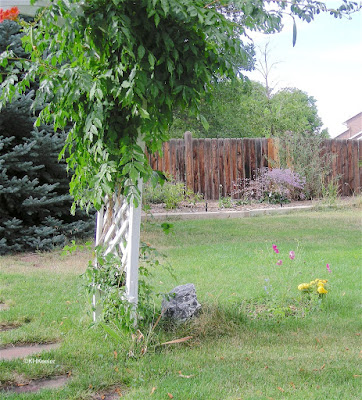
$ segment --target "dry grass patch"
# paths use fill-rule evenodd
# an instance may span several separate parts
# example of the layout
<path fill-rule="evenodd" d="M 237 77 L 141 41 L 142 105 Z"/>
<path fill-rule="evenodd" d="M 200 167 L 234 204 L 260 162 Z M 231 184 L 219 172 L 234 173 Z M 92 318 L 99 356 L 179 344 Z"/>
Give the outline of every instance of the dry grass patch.
<path fill-rule="evenodd" d="M 63 273 L 81 274 L 86 270 L 89 260 L 92 260 L 92 251 L 88 250 L 78 250 L 71 254 L 65 254 L 60 250 L 44 253 L 29 253 L 14 255 L 0 257 L 0 271 L 14 273 L 26 273 L 44 270 L 54 273 L 65 274 Z"/>

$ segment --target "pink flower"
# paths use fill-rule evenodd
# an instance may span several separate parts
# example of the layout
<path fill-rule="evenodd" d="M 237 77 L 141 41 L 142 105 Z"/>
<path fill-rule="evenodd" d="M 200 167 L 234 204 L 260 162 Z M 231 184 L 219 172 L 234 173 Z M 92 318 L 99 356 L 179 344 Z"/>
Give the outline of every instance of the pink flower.
<path fill-rule="evenodd" d="M 276 264 L 280 266 L 281 264 L 282 266 L 282 260 L 278 260 Z"/>
<path fill-rule="evenodd" d="M 331 270 L 329 264 L 326 264 L 327 271 L 330 273 L 331 273 Z"/>
<path fill-rule="evenodd" d="M 290 251 L 289 253 L 289 257 L 292 261 L 295 257 L 295 252 L 294 251 Z"/>
<path fill-rule="evenodd" d="M 274 252 L 278 254 L 279 252 L 278 247 L 277 249 L 277 245 L 274 244 L 272 247 L 273 247 Z"/>

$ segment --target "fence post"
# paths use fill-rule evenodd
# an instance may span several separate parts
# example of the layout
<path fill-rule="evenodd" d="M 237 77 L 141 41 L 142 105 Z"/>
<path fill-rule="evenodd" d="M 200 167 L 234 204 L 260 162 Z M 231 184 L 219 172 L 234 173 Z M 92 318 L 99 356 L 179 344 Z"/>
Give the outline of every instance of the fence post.
<path fill-rule="evenodd" d="M 193 160 L 193 151 L 192 136 L 191 132 L 187 131 L 184 135 L 185 147 L 185 165 L 186 183 L 186 187 L 189 189 L 193 190 L 194 186 Z"/>
<path fill-rule="evenodd" d="M 131 313 L 136 326 L 137 320 L 136 308 L 138 301 L 138 275 L 139 259 L 140 237 L 141 214 L 142 202 L 142 180 L 139 175 L 138 180 L 138 187 L 140 196 L 139 202 L 136 207 L 132 198 L 129 203 L 127 198 L 120 193 L 120 188 L 116 188 L 112 196 L 106 196 L 100 211 L 97 214 L 96 239 L 96 245 L 100 245 L 105 246 L 104 256 L 112 254 L 120 258 L 120 264 L 118 268 L 120 275 L 125 274 L 125 293 L 122 299 L 127 301 L 131 307 Z M 95 323 L 101 312 L 99 305 L 99 301 L 102 295 L 99 288 L 94 281 L 94 294 L 92 299 L 93 307 L 93 320 Z M 145 151 L 145 146 L 140 136 L 137 142 Z M 95 266 L 100 267 L 96 256 L 95 262 Z"/>
<path fill-rule="evenodd" d="M 103 233 L 104 215 L 104 205 L 102 205 L 101 209 L 97 212 L 96 221 L 96 231 L 95 246 L 96 246 L 100 245 L 101 241 L 102 231 Z M 94 281 L 93 283 L 94 289 L 93 287 L 94 292 L 92 297 L 93 315 L 93 320 L 95 323 L 97 319 L 101 314 L 101 308 L 99 303 L 100 297 L 100 293 L 99 288 L 95 285 Z M 96 257 L 94 261 L 96 267 L 97 265 L 97 259 Z"/>
<path fill-rule="evenodd" d="M 279 149 L 279 138 L 268 138 L 268 165 L 269 169 L 272 168 L 280 168 Z"/>
<path fill-rule="evenodd" d="M 360 191 L 360 182 L 359 165 L 358 156 L 359 144 L 359 140 L 353 140 L 353 159 L 354 179 L 354 187 L 353 189 L 354 193 L 359 193 Z"/>
<path fill-rule="evenodd" d="M 136 207 L 131 201 L 129 212 L 129 226 L 127 248 L 127 258 L 125 267 L 126 279 L 126 293 L 125 293 L 127 301 L 135 308 L 138 302 L 138 275 L 139 259 L 140 237 L 142 199 L 139 203 Z M 142 194 L 142 179 L 140 179 L 138 187 Z"/>

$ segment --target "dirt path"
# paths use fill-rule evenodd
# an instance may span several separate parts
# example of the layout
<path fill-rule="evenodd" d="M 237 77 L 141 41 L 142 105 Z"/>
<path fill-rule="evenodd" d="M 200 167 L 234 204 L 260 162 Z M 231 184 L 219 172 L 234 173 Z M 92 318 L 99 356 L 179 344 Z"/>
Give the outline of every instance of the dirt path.
<path fill-rule="evenodd" d="M 24 358 L 30 355 L 38 354 L 43 351 L 59 348 L 60 343 L 53 343 L 51 344 L 38 344 L 23 346 L 14 346 L 0 349 L 0 360 L 12 360 L 18 358 Z"/>

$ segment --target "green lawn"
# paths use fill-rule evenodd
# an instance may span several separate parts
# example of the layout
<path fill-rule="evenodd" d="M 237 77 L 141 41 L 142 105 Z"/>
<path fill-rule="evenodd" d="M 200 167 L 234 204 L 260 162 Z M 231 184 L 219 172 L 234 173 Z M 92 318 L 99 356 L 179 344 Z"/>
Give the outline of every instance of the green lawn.
<path fill-rule="evenodd" d="M 177 281 L 165 269 L 159 269 L 153 279 L 157 290 L 167 292 L 176 285 L 191 282 L 195 284 L 204 312 L 193 324 L 177 328 L 171 328 L 161 323 L 150 340 L 146 355 L 133 358 L 126 356 L 132 343 L 128 336 L 119 344 L 106 337 L 100 326 L 91 327 L 89 303 L 82 290 L 80 274 L 91 257 L 90 252 L 79 252 L 65 257 L 56 252 L 34 256 L 0 257 L 0 299 L 10 304 L 10 310 L 0 312 L 0 324 L 5 321 L 22 324 L 21 328 L 0 333 L 2 344 L 17 343 L 61 341 L 61 347 L 40 357 L 57 360 L 55 365 L 27 364 L 19 360 L 0 362 L 0 376 L 1 384 L 24 377 L 33 378 L 71 372 L 71 379 L 64 389 L 24 395 L 9 395 L 8 399 L 90 399 L 94 393 L 105 393 L 109 387 L 118 387 L 126 399 L 170 399 L 168 393 L 179 400 L 296 399 L 360 399 L 362 375 L 359 348 L 361 337 L 361 209 L 355 208 L 349 210 L 300 213 L 292 215 L 225 220 L 179 221 L 173 223 L 173 233 L 165 236 L 159 226 L 147 224 L 143 227 L 143 240 L 150 243 L 167 255 L 165 262 L 173 267 Z M 328 279 L 328 293 L 321 304 L 303 302 L 297 285 L 316 278 Z M 192 339 L 182 344 L 164 345 L 159 343 L 191 335 Z M 276 243 L 281 253 L 275 254 L 271 248 Z M 289 260 L 289 250 L 295 251 L 295 260 Z M 280 267 L 275 263 L 280 259 L 284 262 Z M 333 272 L 327 273 L 327 262 Z"/>

